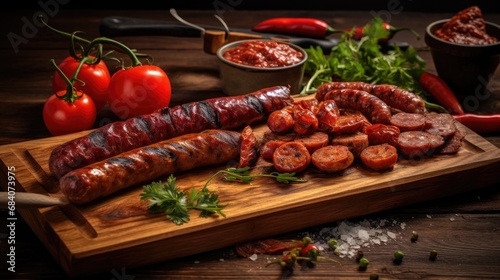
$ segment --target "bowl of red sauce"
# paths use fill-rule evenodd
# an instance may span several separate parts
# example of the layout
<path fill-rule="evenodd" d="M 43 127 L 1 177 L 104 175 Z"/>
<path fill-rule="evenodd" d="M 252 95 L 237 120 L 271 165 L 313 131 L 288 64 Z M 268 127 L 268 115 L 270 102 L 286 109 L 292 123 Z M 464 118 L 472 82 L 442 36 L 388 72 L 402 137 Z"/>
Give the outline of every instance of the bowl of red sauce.
<path fill-rule="evenodd" d="M 498 67 L 500 60 L 500 26 L 484 20 L 481 10 L 476 6 L 472 6 L 459 12 L 451 18 L 433 22 L 426 27 L 425 41 L 430 49 L 437 74 L 447 83 L 461 102 L 465 111 L 473 111 L 477 105 L 477 100 L 484 100 L 488 83 Z"/>
<path fill-rule="evenodd" d="M 296 94 L 300 92 L 304 73 L 305 63 L 307 59 L 307 54 L 304 49 L 296 45 L 290 43 L 264 39 L 252 39 L 233 42 L 222 46 L 217 52 L 219 67 L 220 77 L 222 81 L 222 89 L 226 95 L 241 95 L 253 92 L 260 89 L 273 86 L 289 86 L 292 94 Z"/>

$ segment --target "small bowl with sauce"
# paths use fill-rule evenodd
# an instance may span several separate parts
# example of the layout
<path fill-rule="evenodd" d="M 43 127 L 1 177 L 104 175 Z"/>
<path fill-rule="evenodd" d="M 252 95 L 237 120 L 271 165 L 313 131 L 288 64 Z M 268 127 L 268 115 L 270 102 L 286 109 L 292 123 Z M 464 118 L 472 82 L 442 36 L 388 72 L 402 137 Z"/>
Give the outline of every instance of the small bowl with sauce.
<path fill-rule="evenodd" d="M 430 49 L 434 64 L 438 74 L 448 85 L 454 92 L 457 97 L 463 104 L 464 109 L 468 111 L 471 106 L 466 106 L 468 96 L 475 96 L 480 100 L 484 96 L 487 85 L 494 74 L 500 62 L 500 26 L 491 22 L 483 21 L 482 14 L 477 6 L 472 6 L 458 13 L 454 17 L 437 21 L 432 23 L 427 26 L 425 36 L 425 41 Z M 469 23 L 466 19 L 472 20 Z"/>
<path fill-rule="evenodd" d="M 264 39 L 252 39 L 248 40 L 242 40 L 229 43 L 219 48 L 216 54 L 218 58 L 220 77 L 222 81 L 222 90 L 227 95 L 241 95 L 253 92 L 260 89 L 273 86 L 289 86 L 292 94 L 298 94 L 301 89 L 307 55 L 304 49 L 291 43 Z"/>

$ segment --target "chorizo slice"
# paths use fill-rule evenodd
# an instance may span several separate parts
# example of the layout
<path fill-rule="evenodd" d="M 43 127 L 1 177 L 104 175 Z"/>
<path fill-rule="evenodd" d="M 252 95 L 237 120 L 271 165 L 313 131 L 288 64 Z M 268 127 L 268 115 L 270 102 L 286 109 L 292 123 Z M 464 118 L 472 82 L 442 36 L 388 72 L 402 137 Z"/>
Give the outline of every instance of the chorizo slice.
<path fill-rule="evenodd" d="M 259 157 L 260 148 L 260 144 L 251 127 L 251 126 L 247 125 L 242 131 L 241 136 L 241 140 L 240 157 L 238 167 L 240 168 L 247 167 L 255 165 Z"/>
<path fill-rule="evenodd" d="M 312 112 L 316 115 L 319 109 L 319 103 L 320 103 L 317 99 L 313 98 L 309 98 L 311 99 L 306 99 L 294 102 L 295 103 L 291 106 L 295 106 L 295 108 L 298 108 L 308 110 Z"/>
<path fill-rule="evenodd" d="M 304 144 L 297 142 L 287 142 L 276 149 L 273 155 L 273 165 L 275 169 L 279 172 L 290 173 L 296 173 L 301 172 L 308 168 L 311 161 L 311 156 Z"/>
<path fill-rule="evenodd" d="M 390 124 L 395 126 L 399 128 L 401 132 L 402 131 L 406 131 L 423 130 L 426 126 L 426 119 L 425 115 L 414 113 L 399 112 L 391 116 L 390 123 Z"/>
<path fill-rule="evenodd" d="M 360 132 L 355 132 L 357 133 L 339 135 L 334 137 L 331 142 L 331 145 L 342 145 L 347 146 L 356 159 L 357 158 L 358 158 L 363 150 L 367 147 L 369 146 L 369 139 L 367 134 Z"/>
<path fill-rule="evenodd" d="M 271 140 L 262 145 L 260 153 L 260 155 L 264 160 L 272 162 L 274 153 L 277 148 L 285 143 L 289 142 L 290 141 L 275 140 Z"/>
<path fill-rule="evenodd" d="M 297 136 L 298 135 L 294 132 L 292 132 L 284 134 L 279 134 L 275 133 L 270 130 L 265 130 L 262 137 L 262 143 L 266 143 L 270 141 L 277 140 L 288 142 L 293 141 Z"/>
<path fill-rule="evenodd" d="M 393 147 L 398 147 L 398 140 L 400 133 L 399 127 L 393 125 L 377 124 L 373 124 L 363 128 L 363 132 L 368 135 L 369 145 L 376 145 L 385 143 L 395 146 Z"/>
<path fill-rule="evenodd" d="M 425 131 L 435 135 L 441 136 L 445 138 L 451 137 L 456 131 L 455 120 L 450 114 L 446 113 L 438 113 L 432 112 L 426 115 L 426 127 Z"/>
<path fill-rule="evenodd" d="M 405 132 L 401 132 L 398 138 L 398 152 L 402 155 L 410 159 L 418 159 L 423 158 L 432 154 L 434 150 L 444 144 L 444 140 L 441 136 L 428 133 L 424 131 L 407 131 Z"/>
<path fill-rule="evenodd" d="M 271 113 L 268 118 L 267 123 L 268 128 L 273 132 L 276 133 L 280 134 L 287 133 L 291 131 L 292 131 L 294 124 L 294 119 L 292 113 L 291 113 L 287 110 L 281 109 L 283 110 L 278 110 Z"/>
<path fill-rule="evenodd" d="M 311 156 L 311 161 L 314 166 L 320 170 L 324 172 L 330 173 L 337 172 L 343 170 L 347 168 L 352 164 L 354 160 L 354 156 L 349 150 L 347 146 L 339 145 L 330 145 L 319 149 L 314 152 Z"/>
<path fill-rule="evenodd" d="M 326 133 L 318 131 L 308 135 L 298 135 L 296 139 L 293 141 L 299 142 L 305 145 L 308 150 L 311 154 L 316 150 L 329 144 L 329 135 Z"/>
<path fill-rule="evenodd" d="M 453 136 L 446 140 L 446 141 L 442 146 L 437 149 L 436 153 L 439 154 L 454 154 L 458 153 L 459 150 L 463 143 L 463 140 L 466 134 L 466 132 L 465 131 L 461 129 L 457 129 L 457 130 Z"/>
<path fill-rule="evenodd" d="M 397 148 L 391 145 L 386 143 L 382 144 L 369 146 L 362 151 L 360 155 L 361 162 L 367 167 L 373 170 L 379 171 L 392 169 L 397 162 L 398 158 Z"/>
<path fill-rule="evenodd" d="M 293 131 L 297 133 L 298 134 L 310 134 L 314 132 L 318 129 L 318 124 L 319 126 L 318 120 L 316 116 L 312 111 L 304 109 L 299 109 L 294 111 L 294 118 Z"/>
<path fill-rule="evenodd" d="M 334 130 L 338 117 L 340 114 L 340 110 L 334 100 L 325 100 L 320 103 L 317 110 L 316 115 L 318 122 L 318 130 L 323 132 L 330 133 Z"/>
<path fill-rule="evenodd" d="M 334 126 L 333 131 L 334 132 L 330 134 L 338 135 L 345 134 L 350 134 L 361 131 L 365 124 L 364 119 L 358 116 L 354 115 L 340 115 L 337 120 Z"/>

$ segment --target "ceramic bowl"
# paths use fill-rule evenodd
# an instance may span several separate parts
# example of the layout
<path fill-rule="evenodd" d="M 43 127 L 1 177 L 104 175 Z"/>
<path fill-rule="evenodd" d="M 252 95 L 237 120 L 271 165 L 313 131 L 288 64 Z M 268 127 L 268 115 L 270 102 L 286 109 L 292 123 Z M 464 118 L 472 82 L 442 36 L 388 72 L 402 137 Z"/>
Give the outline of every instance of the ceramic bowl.
<path fill-rule="evenodd" d="M 488 34 L 499 39 L 498 43 L 486 45 L 471 45 L 459 44 L 446 41 L 439 38 L 434 35 L 435 31 L 450 19 L 443 19 L 432 23 L 427 26 L 425 36 L 425 41 L 431 52 L 432 57 L 437 73 L 449 86 L 452 89 L 459 100 L 464 101 L 469 96 L 475 96 L 480 97 L 485 94 L 484 92 L 500 61 L 500 26 L 490 22 L 486 22 L 486 30 Z"/>
<path fill-rule="evenodd" d="M 301 91 L 301 86 L 304 74 L 305 64 L 307 57 L 305 50 L 298 46 L 290 43 L 279 42 L 285 44 L 302 53 L 303 57 L 301 61 L 295 64 L 288 66 L 265 68 L 245 65 L 233 62 L 225 58 L 223 54 L 229 49 L 233 48 L 244 42 L 251 41 L 255 41 L 255 38 L 250 40 L 242 40 L 229 43 L 219 48 L 216 54 L 218 58 L 220 76 L 222 83 L 222 90 L 227 95 L 241 95 L 253 92 L 267 87 L 276 86 L 289 86 L 292 94 L 297 94 Z M 268 41 L 270 40 L 257 39 L 259 41 Z"/>

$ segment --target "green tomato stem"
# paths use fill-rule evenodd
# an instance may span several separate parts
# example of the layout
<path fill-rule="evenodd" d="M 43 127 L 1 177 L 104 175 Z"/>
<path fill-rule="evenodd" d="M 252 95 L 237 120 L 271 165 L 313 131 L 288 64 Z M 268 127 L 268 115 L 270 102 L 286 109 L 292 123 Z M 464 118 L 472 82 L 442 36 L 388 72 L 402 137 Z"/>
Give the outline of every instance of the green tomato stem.
<path fill-rule="evenodd" d="M 57 97 L 62 99 L 68 102 L 73 103 L 78 99 L 82 97 L 84 95 L 82 94 L 78 94 L 78 91 L 75 89 L 74 84 L 75 81 L 79 81 L 77 77 L 83 64 L 87 63 L 88 61 L 93 60 L 89 57 L 84 56 L 81 60 L 78 66 L 73 73 L 70 79 L 63 72 L 57 65 L 54 59 L 50 60 L 51 64 L 55 67 L 56 71 L 61 75 L 67 84 L 67 88 L 65 94 L 61 96 L 56 94 Z"/>
<path fill-rule="evenodd" d="M 84 51 L 84 56 L 88 56 L 91 49 L 92 50 L 96 45 L 103 44 L 108 44 L 117 47 L 127 55 L 128 55 L 132 62 L 132 67 L 141 66 L 142 64 L 137 56 L 134 51 L 124 44 L 115 40 L 104 37 L 100 37 L 93 40 L 88 44 Z"/>

